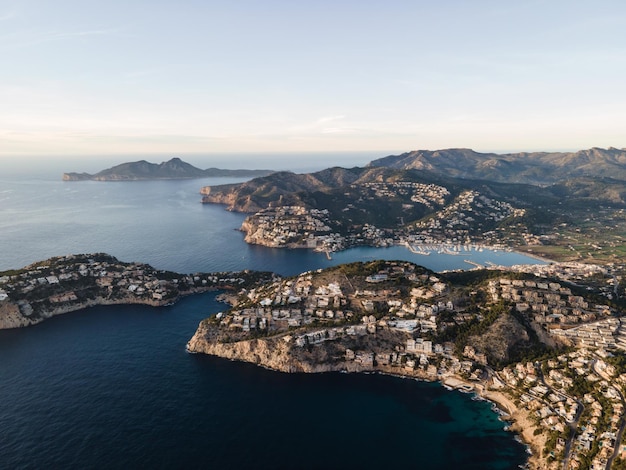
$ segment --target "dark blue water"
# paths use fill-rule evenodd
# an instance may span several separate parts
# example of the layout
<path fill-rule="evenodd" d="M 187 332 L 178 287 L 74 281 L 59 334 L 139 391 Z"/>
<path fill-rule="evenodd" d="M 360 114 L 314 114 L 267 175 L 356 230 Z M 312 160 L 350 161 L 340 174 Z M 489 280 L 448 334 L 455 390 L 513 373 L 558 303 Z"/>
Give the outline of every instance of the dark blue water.
<path fill-rule="evenodd" d="M 457 468 L 512 469 L 525 460 L 524 450 L 503 427 L 486 402 L 472 401 L 469 395 L 448 392 L 438 385 L 375 375 L 288 375 L 215 358 L 186 354 L 184 348 L 200 320 L 223 309 L 211 293 L 187 298 L 173 306 L 159 309 L 141 306 L 97 307 L 51 319 L 37 326 L 18 330 L 0 331 L 0 468 L 389 468 L 452 469 Z M 2 243 L 0 270 L 51 256 L 74 252 L 107 251 L 125 260 L 147 261 L 159 267 L 184 271 L 258 268 L 294 273 L 328 264 L 324 256 L 302 251 L 293 252 L 246 246 L 236 229 L 243 217 L 197 203 L 198 181 L 129 184 L 40 182 L 6 185 L 0 188 L 0 232 Z M 360 249 L 336 256 L 333 262 L 372 257 L 378 252 L 393 257 L 409 251 L 397 247 L 388 251 Z M 434 263 L 438 255 L 418 259 Z M 464 258 L 449 256 L 459 264 Z"/>
<path fill-rule="evenodd" d="M 0 378 L 2 385 L 0 412 L 0 460 L 2 468 L 338 468 L 461 468 L 511 468 L 524 461 L 524 449 L 502 430 L 503 425 L 485 402 L 472 401 L 468 395 L 449 392 L 437 385 L 375 375 L 291 375 L 272 372 L 249 365 L 185 353 L 184 346 L 201 318 L 222 308 L 211 293 L 185 299 L 174 306 L 158 309 L 147 307 L 98 307 L 52 319 L 40 325 L 23 330 L 0 331 Z"/>

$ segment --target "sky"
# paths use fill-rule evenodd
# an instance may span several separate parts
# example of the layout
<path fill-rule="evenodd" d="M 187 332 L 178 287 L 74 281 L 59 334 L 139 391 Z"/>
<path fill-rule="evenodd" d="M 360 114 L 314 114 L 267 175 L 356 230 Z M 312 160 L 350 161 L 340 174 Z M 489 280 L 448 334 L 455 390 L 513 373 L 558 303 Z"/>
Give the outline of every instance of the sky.
<path fill-rule="evenodd" d="M 380 156 L 412 150 L 466 147 L 481 151 L 577 150 L 593 146 L 626 148 L 626 1 L 459 0 L 318 0 L 308 2 L 268 0 L 123 0 L 0 0 L 0 160 L 63 156 L 68 157 L 155 155 L 203 155 L 254 152 L 280 155 L 292 152 L 380 152 Z"/>

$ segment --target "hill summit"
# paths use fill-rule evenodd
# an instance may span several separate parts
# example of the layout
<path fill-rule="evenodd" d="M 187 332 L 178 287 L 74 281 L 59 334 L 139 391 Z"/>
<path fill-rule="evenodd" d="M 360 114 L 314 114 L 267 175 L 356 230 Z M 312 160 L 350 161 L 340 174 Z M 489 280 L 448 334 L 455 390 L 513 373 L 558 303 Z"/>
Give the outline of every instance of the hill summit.
<path fill-rule="evenodd" d="M 185 162 L 178 157 L 174 157 L 168 161 L 157 164 L 151 163 L 145 160 L 120 164 L 108 169 L 103 170 L 95 174 L 81 173 L 63 173 L 63 181 L 82 181 L 86 180 L 107 181 L 131 181 L 165 179 L 185 179 L 211 177 L 254 177 L 263 176 L 273 172 L 269 170 L 247 170 L 243 169 L 233 170 L 211 168 L 204 170 Z"/>
<path fill-rule="evenodd" d="M 573 152 L 528 152 L 501 154 L 491 153 L 480 153 L 470 149 L 417 150 L 397 155 L 392 155 L 369 162 L 369 167 L 386 167 L 405 170 L 424 170 L 459 178 L 495 181 L 500 182 L 534 184 L 544 185 L 567 179 L 585 177 L 603 177 L 626 180 L 626 149 L 609 148 L 605 149 L 595 147 L 590 149 Z"/>

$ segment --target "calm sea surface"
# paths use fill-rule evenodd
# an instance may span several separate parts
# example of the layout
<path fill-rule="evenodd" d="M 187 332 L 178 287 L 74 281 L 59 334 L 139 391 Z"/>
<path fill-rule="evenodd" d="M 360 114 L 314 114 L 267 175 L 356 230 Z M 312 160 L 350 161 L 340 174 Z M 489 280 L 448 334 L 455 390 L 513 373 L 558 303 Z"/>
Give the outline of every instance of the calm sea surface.
<path fill-rule="evenodd" d="M 288 375 L 215 358 L 186 354 L 184 348 L 200 320 L 225 308 L 211 293 L 187 298 L 173 306 L 156 309 L 142 306 L 97 307 L 51 319 L 35 327 L 0 332 L 0 468 L 329 468 L 510 469 L 525 461 L 525 453 L 486 403 L 436 385 L 376 375 Z M 0 270 L 20 267 L 51 256 L 73 253 L 107 252 L 124 261 L 144 261 L 158 268 L 185 272 L 250 269 L 272 270 L 287 275 L 349 261 L 381 258 L 410 260 L 436 270 L 470 267 L 464 259 L 480 263 L 513 264 L 535 261 L 515 253 L 471 252 L 456 256 L 444 255 L 418 256 L 401 247 L 385 249 L 358 248 L 333 255 L 333 260 L 305 250 L 287 251 L 246 245 L 238 229 L 244 216 L 199 203 L 200 186 L 236 181 L 219 179 L 125 183 L 77 182 L 65 183 L 56 179 L 0 179 Z"/>

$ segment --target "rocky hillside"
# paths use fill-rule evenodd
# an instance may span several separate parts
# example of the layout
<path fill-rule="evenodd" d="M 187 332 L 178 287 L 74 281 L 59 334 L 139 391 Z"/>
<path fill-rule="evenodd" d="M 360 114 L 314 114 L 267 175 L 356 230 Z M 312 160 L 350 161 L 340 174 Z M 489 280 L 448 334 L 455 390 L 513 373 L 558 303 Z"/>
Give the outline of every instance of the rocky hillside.
<path fill-rule="evenodd" d="M 420 150 L 389 156 L 372 161 L 369 167 L 386 167 L 398 169 L 407 169 L 425 170 L 458 178 L 479 179 L 493 181 L 536 184 L 545 185 L 572 178 L 587 177 L 603 177 L 626 180 L 626 149 L 608 148 L 610 149 L 592 148 L 575 152 L 544 152 L 499 154 L 476 152 L 470 149 Z"/>
<path fill-rule="evenodd" d="M 559 260 L 587 260 L 593 263 L 613 262 L 622 256 L 621 246 L 626 233 L 626 179 L 620 179 L 621 149 L 594 149 L 573 154 L 526 154 L 485 157 L 470 150 L 457 150 L 415 153 L 426 157 L 389 157 L 387 163 L 404 167 L 421 165 L 422 169 L 401 169 L 372 166 L 365 168 L 332 168 L 309 174 L 277 173 L 238 184 L 202 187 L 203 202 L 224 204 L 227 210 L 246 212 L 252 214 L 241 227 L 248 235 L 246 241 L 276 247 L 304 247 L 333 251 L 361 245 L 382 246 L 394 243 L 447 243 L 461 240 L 469 243 L 500 244 Z M 556 181 L 550 184 L 531 184 L 469 179 L 471 175 L 506 180 L 503 172 L 487 173 L 474 171 L 480 161 L 493 161 L 480 168 L 510 168 L 510 178 Z M 565 179 L 588 170 L 613 177 L 586 176 Z M 449 170 L 455 177 L 435 172 Z M 426 160 L 438 163 L 426 165 Z M 532 173 L 538 177 L 527 178 Z"/>
<path fill-rule="evenodd" d="M 391 181 L 400 179 L 405 172 L 381 168 L 355 168 L 349 169 L 334 167 L 317 172 L 304 174 L 298 174 L 290 172 L 278 172 L 264 177 L 260 177 L 244 183 L 202 187 L 203 203 L 215 203 L 227 205 L 228 210 L 240 212 L 255 212 L 273 205 L 303 205 L 300 197 L 316 193 L 327 194 L 339 189 L 352 185 L 378 181 Z"/>
<path fill-rule="evenodd" d="M 434 372 L 427 366 L 440 363 L 442 358 L 455 350 L 459 358 L 468 357 L 484 364 L 501 365 L 544 351 L 548 347 L 539 339 L 530 326 L 533 319 L 516 312 L 501 302 L 494 302 L 488 293 L 488 284 L 482 281 L 478 298 L 475 285 L 452 283 L 443 275 L 437 275 L 426 269 L 408 262 L 392 261 L 376 261 L 368 263 L 353 263 L 279 280 L 241 293 L 234 302 L 235 308 L 203 321 L 188 345 L 188 350 L 257 364 L 284 372 L 322 372 L 334 370 L 357 371 L 361 370 L 404 371 L 426 374 Z M 422 363 L 418 366 L 417 362 L 423 354 Z M 468 303 L 472 295 L 475 302 Z"/>

